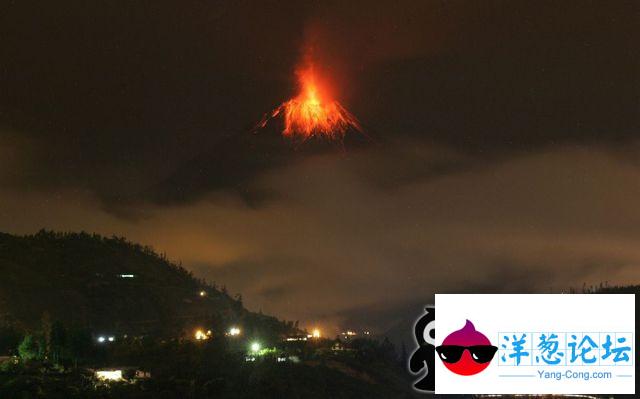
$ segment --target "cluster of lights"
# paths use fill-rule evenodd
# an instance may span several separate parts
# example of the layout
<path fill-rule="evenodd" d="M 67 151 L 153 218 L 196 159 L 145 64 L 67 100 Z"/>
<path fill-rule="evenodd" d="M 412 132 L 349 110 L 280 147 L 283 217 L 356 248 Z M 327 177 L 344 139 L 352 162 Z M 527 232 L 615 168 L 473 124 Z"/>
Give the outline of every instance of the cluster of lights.
<path fill-rule="evenodd" d="M 206 340 L 212 337 L 212 331 L 210 330 L 197 329 L 194 334 L 195 339 L 198 340 Z M 225 333 L 225 336 L 229 336 L 234 337 L 241 335 L 242 332 L 240 328 L 233 326 Z"/>
<path fill-rule="evenodd" d="M 319 329 L 314 329 L 312 332 L 312 337 L 315 338 L 319 338 L 321 337 L 321 333 Z"/>
<path fill-rule="evenodd" d="M 292 342 L 293 341 L 307 341 L 308 337 L 304 336 L 300 336 L 302 337 L 288 337 L 287 336 L 286 341 Z"/>
<path fill-rule="evenodd" d="M 194 335 L 196 340 L 206 340 L 210 338 L 212 334 L 211 330 L 207 330 L 206 332 L 202 330 L 198 329 L 195 333 Z"/>
<path fill-rule="evenodd" d="M 123 370 L 101 370 L 95 372 L 96 377 L 101 380 L 106 381 L 119 381 L 123 380 L 122 371 Z"/>
<path fill-rule="evenodd" d="M 113 342 L 115 341 L 115 337 L 113 336 L 98 336 L 97 339 L 98 342 L 101 343 L 109 342 Z"/>
<path fill-rule="evenodd" d="M 250 348 L 251 352 L 256 353 L 260 351 L 261 350 L 261 346 L 260 343 L 256 342 L 252 342 L 250 346 Z"/>

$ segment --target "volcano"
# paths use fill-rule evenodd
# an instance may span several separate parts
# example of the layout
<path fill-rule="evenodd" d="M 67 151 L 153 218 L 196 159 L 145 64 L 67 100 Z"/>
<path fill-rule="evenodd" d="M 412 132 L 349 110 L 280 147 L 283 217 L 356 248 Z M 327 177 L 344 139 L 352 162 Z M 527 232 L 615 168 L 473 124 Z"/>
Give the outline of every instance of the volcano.
<path fill-rule="evenodd" d="M 363 132 L 358 119 L 336 100 L 332 98 L 328 85 L 321 80 L 312 64 L 308 63 L 305 67 L 298 69 L 296 73 L 298 78 L 299 92 L 297 96 L 281 104 L 269 113 L 265 114 L 255 130 L 264 129 L 271 120 L 280 117 L 285 121 L 282 136 L 296 140 L 305 141 L 315 137 L 342 141 L 348 131 Z"/>
<path fill-rule="evenodd" d="M 169 176 L 145 190 L 145 196 L 160 204 L 175 204 L 193 200 L 204 193 L 218 189 L 234 189 L 249 206 L 256 206 L 270 197 L 271 193 L 257 190 L 253 182 L 256 175 L 280 167 L 301 162 L 307 158 L 335 153 L 337 148 L 342 153 L 353 152 L 367 147 L 373 143 L 364 132 L 357 118 L 334 99 L 328 83 L 320 78 L 312 63 L 306 63 L 304 68 L 297 69 L 298 94 L 266 114 L 249 134 L 249 129 L 229 134 L 181 165 Z M 291 142 L 295 143 L 295 151 L 291 151 Z"/>

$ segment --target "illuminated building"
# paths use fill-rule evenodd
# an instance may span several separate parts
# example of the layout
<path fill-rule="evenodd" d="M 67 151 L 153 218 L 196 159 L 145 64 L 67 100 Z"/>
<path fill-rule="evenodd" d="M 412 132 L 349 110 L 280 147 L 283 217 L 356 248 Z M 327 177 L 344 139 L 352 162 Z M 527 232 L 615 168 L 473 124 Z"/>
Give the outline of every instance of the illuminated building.
<path fill-rule="evenodd" d="M 95 371 L 95 375 L 97 379 L 105 381 L 123 381 L 122 370 L 118 369 L 119 370 L 99 370 Z"/>

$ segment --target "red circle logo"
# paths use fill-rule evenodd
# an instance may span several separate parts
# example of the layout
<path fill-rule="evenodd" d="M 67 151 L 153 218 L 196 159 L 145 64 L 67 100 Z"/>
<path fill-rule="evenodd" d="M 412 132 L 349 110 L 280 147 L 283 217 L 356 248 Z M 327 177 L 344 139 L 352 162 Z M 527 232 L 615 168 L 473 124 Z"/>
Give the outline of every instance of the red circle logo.
<path fill-rule="evenodd" d="M 474 375 L 480 373 L 488 367 L 498 348 L 492 345 L 489 339 L 483 334 L 476 330 L 472 322 L 467 320 L 465 326 L 461 329 L 453 332 L 446 337 L 441 345 L 436 347 L 436 351 L 446 368 L 456 374 L 466 376 Z"/>

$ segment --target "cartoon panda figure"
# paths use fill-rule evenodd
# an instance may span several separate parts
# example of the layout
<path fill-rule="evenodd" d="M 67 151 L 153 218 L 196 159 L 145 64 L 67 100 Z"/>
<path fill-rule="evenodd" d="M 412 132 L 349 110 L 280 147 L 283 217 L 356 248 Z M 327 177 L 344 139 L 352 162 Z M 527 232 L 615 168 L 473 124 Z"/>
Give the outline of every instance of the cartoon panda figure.
<path fill-rule="evenodd" d="M 425 309 L 425 313 L 415 324 L 414 329 L 415 339 L 418 347 L 411 356 L 409 360 L 409 369 L 414 374 L 420 374 L 426 363 L 426 373 L 414 385 L 415 389 L 420 391 L 431 392 L 435 392 L 435 307 L 428 305 Z"/>

